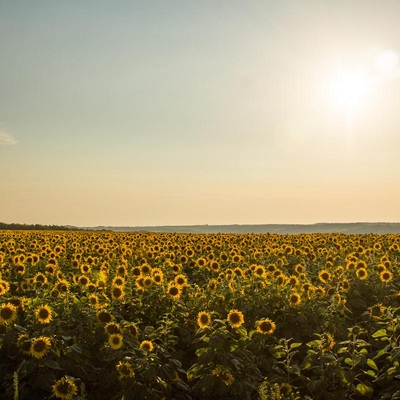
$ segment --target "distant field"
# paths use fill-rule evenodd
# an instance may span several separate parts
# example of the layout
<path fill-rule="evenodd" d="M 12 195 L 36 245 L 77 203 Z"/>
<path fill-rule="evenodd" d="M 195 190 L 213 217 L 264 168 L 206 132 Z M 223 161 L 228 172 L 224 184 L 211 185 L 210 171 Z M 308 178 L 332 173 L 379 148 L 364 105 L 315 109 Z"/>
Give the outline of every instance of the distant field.
<path fill-rule="evenodd" d="M 288 234 L 315 233 L 334 233 L 357 234 L 367 234 L 371 233 L 378 234 L 393 234 L 400 233 L 400 223 L 320 223 L 316 224 L 271 224 L 249 225 L 241 225 L 237 224 L 229 225 L 199 225 L 177 226 L 161 226 L 111 227 L 106 227 L 84 228 L 87 229 L 106 229 L 114 231 L 141 231 L 165 233 L 223 233 L 246 234 L 252 233 L 259 234 L 265 233 Z"/>
<path fill-rule="evenodd" d="M 189 400 L 194 399 L 400 399 L 400 235 L 355 235 L 319 233 L 309 234 L 194 234 L 127 232 L 59 231 L 9 231 L 0 231 L 0 399 L 105 399 L 161 399 Z M 316 228 L 321 229 L 329 225 L 321 224 Z"/>

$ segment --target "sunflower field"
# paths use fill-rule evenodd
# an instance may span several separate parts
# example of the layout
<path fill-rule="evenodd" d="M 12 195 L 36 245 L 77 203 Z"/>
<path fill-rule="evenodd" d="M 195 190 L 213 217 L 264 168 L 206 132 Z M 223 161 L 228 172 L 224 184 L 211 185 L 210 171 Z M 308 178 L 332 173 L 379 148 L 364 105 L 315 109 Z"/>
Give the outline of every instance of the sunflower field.
<path fill-rule="evenodd" d="M 372 235 L 316 234 L 288 235 L 266 234 L 169 234 L 72 231 L 0 231 L 0 399 L 177 399 L 400 399 L 400 235 Z"/>

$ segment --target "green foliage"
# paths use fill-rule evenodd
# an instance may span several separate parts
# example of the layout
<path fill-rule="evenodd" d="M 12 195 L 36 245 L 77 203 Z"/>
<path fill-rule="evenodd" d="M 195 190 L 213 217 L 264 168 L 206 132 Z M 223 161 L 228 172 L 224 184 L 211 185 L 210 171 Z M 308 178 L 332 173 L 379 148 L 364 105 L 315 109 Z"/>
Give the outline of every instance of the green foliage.
<path fill-rule="evenodd" d="M 5 372 L 0 383 L 0 399 L 55 399 L 58 393 L 54 388 L 56 382 L 65 382 L 73 400 L 103 399 L 105 392 L 110 400 L 137 399 L 289 399 L 335 400 L 340 398 L 390 400 L 400 399 L 400 287 L 399 279 L 400 237 L 395 235 L 178 235 L 168 234 L 92 232 L 7 232 L 0 232 L 0 370 Z M 180 273 L 186 281 L 175 298 L 168 289 Z M 45 305 L 51 312 L 49 320 L 38 318 L 37 311 Z M 122 279 L 120 299 L 113 292 L 115 278 Z M 367 277 L 361 280 L 356 273 L 357 267 L 366 269 Z M 198 321 L 198 313 L 210 316 L 206 324 Z M 39 340 L 48 344 L 42 349 L 32 347 Z M 241 318 L 230 320 L 228 315 L 235 310 Z M 382 270 L 390 272 L 386 280 L 381 277 Z M 157 282 L 152 278 L 155 271 L 162 278 Z M 110 341 L 112 335 L 117 335 L 117 343 Z M 148 279 L 146 287 L 140 280 Z M 213 268 L 210 261 L 217 261 Z"/>

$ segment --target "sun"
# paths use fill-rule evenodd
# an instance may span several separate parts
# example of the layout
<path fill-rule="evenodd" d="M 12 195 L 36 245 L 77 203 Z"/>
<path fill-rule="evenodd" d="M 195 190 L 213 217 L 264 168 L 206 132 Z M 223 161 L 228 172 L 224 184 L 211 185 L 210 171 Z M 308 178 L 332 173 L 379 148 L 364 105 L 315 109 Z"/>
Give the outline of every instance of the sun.
<path fill-rule="evenodd" d="M 336 77 L 332 84 L 332 90 L 335 102 L 337 106 L 347 108 L 345 109 L 353 110 L 362 106 L 367 100 L 371 90 L 372 81 L 368 73 L 362 70 L 350 70 L 346 71 L 341 71 Z"/>
<path fill-rule="evenodd" d="M 384 74 L 389 74 L 393 72 L 397 69 L 400 59 L 399 55 L 396 51 L 392 50 L 386 50 L 378 54 L 378 55 L 375 60 L 375 67 L 379 73 Z"/>
<path fill-rule="evenodd" d="M 347 113 L 353 114 L 356 110 L 358 112 L 363 108 L 373 99 L 373 93 L 380 85 L 386 81 L 400 78 L 400 72 L 399 66 L 400 62 L 399 52 L 388 49 L 377 53 L 373 59 L 358 65 L 346 63 L 337 65 L 335 70 L 333 70 L 327 79 L 327 83 L 330 87 L 329 94 L 336 108 L 345 109 Z"/>

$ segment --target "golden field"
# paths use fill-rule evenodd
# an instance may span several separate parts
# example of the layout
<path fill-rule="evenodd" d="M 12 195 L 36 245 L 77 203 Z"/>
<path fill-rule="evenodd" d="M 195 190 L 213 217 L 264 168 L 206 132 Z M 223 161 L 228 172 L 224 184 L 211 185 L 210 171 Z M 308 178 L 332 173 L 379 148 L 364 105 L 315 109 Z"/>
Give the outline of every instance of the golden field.
<path fill-rule="evenodd" d="M 91 232 L 0 231 L 0 399 L 103 399 L 106 392 L 108 399 L 346 399 L 400 399 L 400 294 L 399 279 L 400 257 L 400 235 L 301 234 L 297 235 L 256 234 L 187 234 Z"/>

